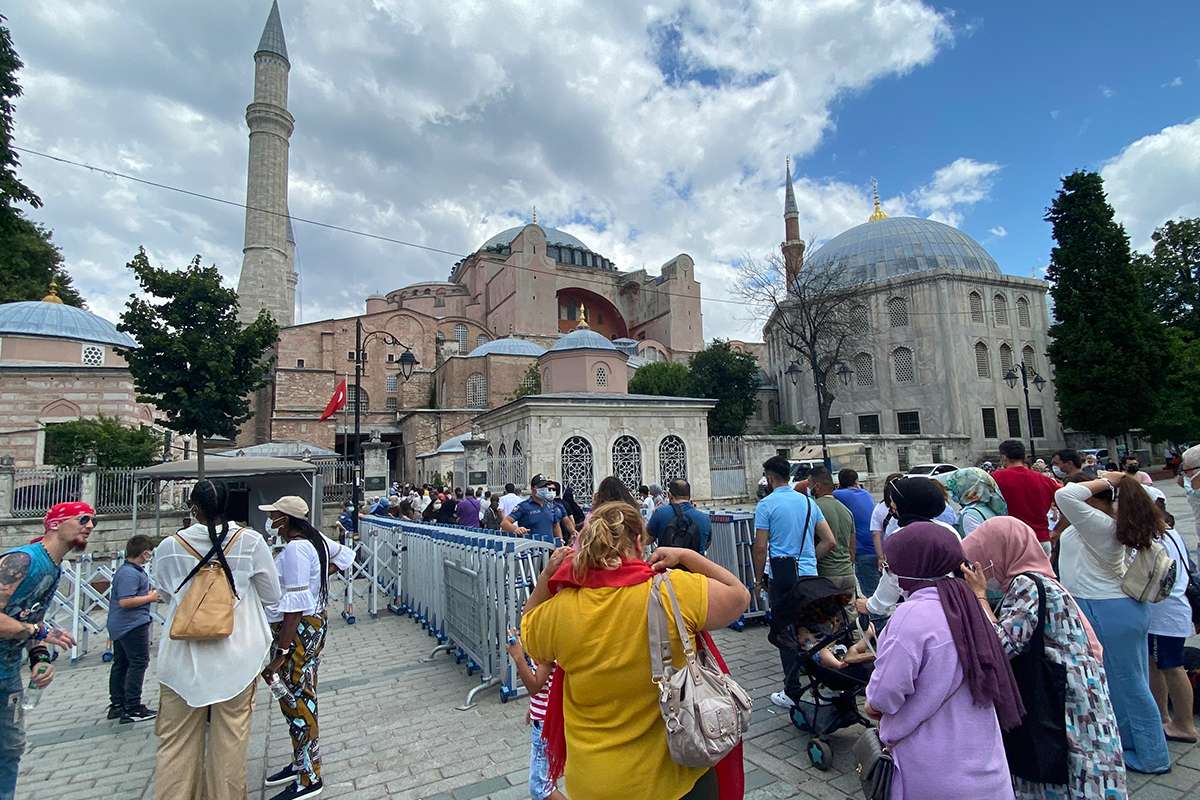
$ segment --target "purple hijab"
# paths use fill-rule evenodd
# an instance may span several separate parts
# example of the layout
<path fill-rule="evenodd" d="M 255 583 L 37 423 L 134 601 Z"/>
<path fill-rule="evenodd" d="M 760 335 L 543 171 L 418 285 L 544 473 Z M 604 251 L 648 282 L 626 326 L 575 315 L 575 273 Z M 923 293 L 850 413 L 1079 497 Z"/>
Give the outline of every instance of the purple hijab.
<path fill-rule="evenodd" d="M 966 559 L 961 543 L 950 529 L 931 522 L 915 522 L 906 526 L 884 541 L 884 552 L 892 573 L 898 577 L 900 587 L 908 593 L 931 587 L 936 588 L 974 702 L 979 706 L 994 705 L 1002 729 L 1010 730 L 1020 724 L 1025 712 L 1008 659 L 1003 650 L 993 626 L 984 614 L 977 599 L 961 577 L 941 577 L 956 572 Z"/>

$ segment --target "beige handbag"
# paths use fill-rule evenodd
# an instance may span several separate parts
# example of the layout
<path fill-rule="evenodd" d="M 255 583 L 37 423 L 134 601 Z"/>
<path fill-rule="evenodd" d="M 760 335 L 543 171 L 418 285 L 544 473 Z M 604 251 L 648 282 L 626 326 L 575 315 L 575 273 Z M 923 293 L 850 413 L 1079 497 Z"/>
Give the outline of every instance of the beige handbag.
<path fill-rule="evenodd" d="M 175 537 L 200 563 L 184 581 L 188 588 L 175 611 L 169 635 L 172 640 L 206 641 L 226 638 L 232 633 L 235 601 L 233 588 L 219 560 L 214 557 L 206 562 L 204 557 L 184 540 L 182 536 L 176 533 Z M 230 534 L 223 549 L 226 554 L 240 533 L 239 529 Z"/>
<path fill-rule="evenodd" d="M 744 690 L 728 676 L 724 675 L 705 651 L 696 652 L 692 638 L 687 631 L 671 581 L 666 577 L 670 571 L 654 576 L 648 603 L 648 624 L 652 680 L 660 692 L 660 710 L 666 725 L 669 751 L 674 762 L 687 767 L 712 767 L 734 748 L 749 728 L 752 702 Z M 670 639 L 667 632 L 668 614 L 662 603 L 661 592 L 664 585 L 672 607 L 672 615 L 686 656 L 686 665 L 677 671 L 673 666 Z"/>

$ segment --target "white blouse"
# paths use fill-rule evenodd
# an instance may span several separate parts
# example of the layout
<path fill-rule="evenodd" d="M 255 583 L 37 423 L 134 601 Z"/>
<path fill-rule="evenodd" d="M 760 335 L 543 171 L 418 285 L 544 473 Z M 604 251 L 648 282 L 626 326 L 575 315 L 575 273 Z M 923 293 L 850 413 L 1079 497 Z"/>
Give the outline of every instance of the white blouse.
<path fill-rule="evenodd" d="M 266 608 L 267 620 L 272 623 L 281 622 L 285 613 L 299 612 L 305 615 L 319 614 L 325 607 L 320 603 L 321 565 L 317 550 L 306 539 L 292 539 L 275 555 L 275 566 L 280 578 L 282 596 L 277 603 Z M 322 534 L 327 549 L 328 561 L 344 571 L 354 563 L 354 550 L 331 540 Z"/>
<path fill-rule="evenodd" d="M 1116 538 L 1116 524 L 1112 517 L 1086 503 L 1092 494 L 1083 484 L 1069 483 L 1055 492 L 1055 500 L 1060 511 L 1071 524 L 1059 537 L 1059 572 L 1062 586 L 1076 598 L 1091 600 L 1120 599 L 1126 597 L 1121 587 L 1128 551 Z"/>
<path fill-rule="evenodd" d="M 228 700 L 238 695 L 252 683 L 267 661 L 271 639 L 263 605 L 277 603 L 281 596 L 279 580 L 269 547 L 259 533 L 249 528 L 243 528 L 226 555 L 238 597 L 235 601 L 233 633 L 227 638 L 209 641 L 171 640 L 169 633 L 177 607 L 188 586 L 179 586 L 198 560 L 171 535 L 155 548 L 153 578 L 156 589 L 168 599 L 164 633 L 160 640 L 157 663 L 158 680 L 173 690 L 191 707 L 200 708 Z M 198 552 L 205 555 L 211 547 L 206 525 L 197 522 L 178 534 Z M 238 529 L 231 524 L 229 536 Z"/>

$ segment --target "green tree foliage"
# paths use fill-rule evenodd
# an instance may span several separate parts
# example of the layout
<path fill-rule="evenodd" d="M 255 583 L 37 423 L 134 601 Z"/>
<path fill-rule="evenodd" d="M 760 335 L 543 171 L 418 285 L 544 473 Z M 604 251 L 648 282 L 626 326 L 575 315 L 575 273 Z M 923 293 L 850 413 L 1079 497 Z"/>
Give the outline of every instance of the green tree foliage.
<path fill-rule="evenodd" d="M 536 364 L 530 365 L 512 398 L 517 399 L 529 395 L 536 395 L 541 393 L 541 376 Z"/>
<path fill-rule="evenodd" d="M 5 216 L 13 213 L 13 203 L 26 203 L 35 208 L 41 207 L 42 200 L 18 178 L 16 171 L 20 161 L 12 147 L 14 109 L 13 100 L 22 95 L 22 89 L 17 79 L 17 74 L 23 65 L 13 45 L 9 29 L 4 25 L 6 18 L 0 14 L 0 205 Z"/>
<path fill-rule="evenodd" d="M 1153 440 L 1181 443 L 1195 441 L 1200 428 L 1200 338 L 1188 336 L 1185 332 L 1176 329 L 1166 331 L 1167 347 L 1156 363 L 1163 371 L 1162 385 L 1144 428 Z"/>
<path fill-rule="evenodd" d="M 1186 331 L 1191 337 L 1200 337 L 1200 217 L 1175 221 L 1169 221 L 1155 231 L 1152 237 L 1154 244 L 1152 255 L 1138 253 L 1134 257 L 1135 265 L 1145 283 L 1153 310 L 1171 328 Z"/>
<path fill-rule="evenodd" d="M 1133 428 L 1144 427 L 1161 383 L 1163 357 L 1166 349 L 1165 332 L 1153 312 L 1147 294 L 1132 263 L 1128 238 L 1122 226 L 1115 222 L 1099 173 L 1078 171 L 1062 179 L 1062 187 L 1044 217 L 1052 225 L 1055 242 L 1047 272 L 1056 320 L 1050 329 L 1049 355 L 1055 367 L 1055 381 L 1061 418 L 1064 426 L 1114 437 Z"/>
<path fill-rule="evenodd" d="M 163 435 L 148 426 L 126 427 L 115 419 L 102 416 L 96 419 L 83 419 L 49 425 L 46 429 L 46 463 L 64 466 L 80 466 L 89 453 L 94 453 L 100 468 L 130 468 L 146 466 L 156 462 L 163 451 Z"/>
<path fill-rule="evenodd" d="M 676 362 L 665 361 L 648 364 L 637 369 L 629 383 L 628 389 L 631 394 L 680 397 L 692 396 L 691 374 L 688 365 Z"/>
<path fill-rule="evenodd" d="M 759 367 L 753 355 L 733 350 L 727 341 L 716 339 L 711 345 L 692 356 L 689 366 L 692 395 L 718 400 L 717 406 L 708 413 L 709 435 L 741 435 L 745 430 L 748 421 L 755 411 Z"/>
<path fill-rule="evenodd" d="M 202 267 L 198 254 L 185 269 L 179 271 L 153 267 L 141 247 L 129 264 L 148 300 L 131 296 L 117 328 L 133 336 L 140 346 L 136 349 L 122 350 L 137 388 L 139 401 L 152 403 L 164 413 L 166 426 L 182 434 L 196 433 L 199 474 L 204 475 L 204 439 L 214 436 L 235 437 L 239 424 L 251 417 L 250 394 L 266 384 L 274 361 L 271 351 L 278 338 L 278 326 L 264 310 L 251 325 L 242 330 L 237 322 L 238 300 L 236 291 L 224 287 L 216 266 Z"/>

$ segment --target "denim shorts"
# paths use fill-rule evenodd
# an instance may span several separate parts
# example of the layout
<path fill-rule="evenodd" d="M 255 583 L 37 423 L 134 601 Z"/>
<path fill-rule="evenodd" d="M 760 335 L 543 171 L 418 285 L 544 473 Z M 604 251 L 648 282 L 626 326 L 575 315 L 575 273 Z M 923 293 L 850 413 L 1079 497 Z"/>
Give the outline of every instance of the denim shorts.
<path fill-rule="evenodd" d="M 530 750 L 529 789 L 531 800 L 544 800 L 549 797 L 556 787 L 549 779 L 549 771 L 548 758 L 545 740 L 542 735 L 543 721 L 532 720 L 530 726 Z"/>
<path fill-rule="evenodd" d="M 1184 666 L 1184 648 L 1186 639 L 1182 637 L 1174 637 L 1149 634 L 1148 639 L 1149 654 L 1151 662 L 1160 670 L 1172 669 Z"/>

